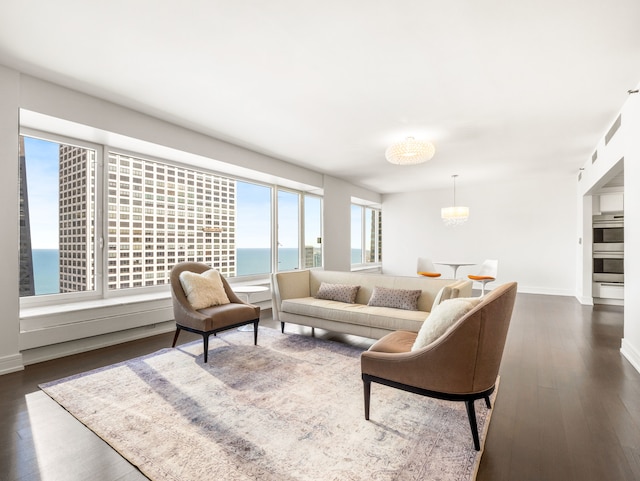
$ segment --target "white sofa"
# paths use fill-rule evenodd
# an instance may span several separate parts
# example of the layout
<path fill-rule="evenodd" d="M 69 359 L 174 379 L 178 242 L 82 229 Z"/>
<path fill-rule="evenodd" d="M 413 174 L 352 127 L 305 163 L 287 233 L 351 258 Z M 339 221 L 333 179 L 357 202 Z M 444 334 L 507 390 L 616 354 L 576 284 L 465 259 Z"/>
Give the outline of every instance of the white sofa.
<path fill-rule="evenodd" d="M 397 330 L 418 331 L 434 306 L 445 299 L 453 297 L 470 297 L 472 292 L 472 281 L 419 277 L 394 276 L 375 274 L 318 270 L 303 270 L 272 274 L 273 315 L 275 320 L 281 323 L 282 332 L 287 322 L 375 339 Z M 367 306 L 372 293 L 377 286 L 391 289 L 422 290 L 417 302 L 417 310 L 409 310 L 390 307 Z M 355 303 L 349 303 L 315 298 L 322 282 L 329 284 L 359 285 Z"/>

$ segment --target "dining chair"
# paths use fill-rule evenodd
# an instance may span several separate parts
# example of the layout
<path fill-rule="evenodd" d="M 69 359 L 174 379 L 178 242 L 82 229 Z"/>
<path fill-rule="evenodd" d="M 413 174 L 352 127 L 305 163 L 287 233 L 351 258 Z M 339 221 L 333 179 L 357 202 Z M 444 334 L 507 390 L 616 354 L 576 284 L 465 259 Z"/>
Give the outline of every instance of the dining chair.
<path fill-rule="evenodd" d="M 417 261 L 417 274 L 420 275 L 433 278 L 440 277 L 441 273 L 437 272 L 432 262 L 429 258 L 419 257 Z"/>
<path fill-rule="evenodd" d="M 482 283 L 481 298 L 485 293 L 485 287 L 487 283 L 495 281 L 497 274 L 498 264 L 498 260 L 492 259 L 486 259 L 481 265 L 479 270 L 476 274 L 472 274 L 468 275 L 468 278 L 474 281 Z"/>

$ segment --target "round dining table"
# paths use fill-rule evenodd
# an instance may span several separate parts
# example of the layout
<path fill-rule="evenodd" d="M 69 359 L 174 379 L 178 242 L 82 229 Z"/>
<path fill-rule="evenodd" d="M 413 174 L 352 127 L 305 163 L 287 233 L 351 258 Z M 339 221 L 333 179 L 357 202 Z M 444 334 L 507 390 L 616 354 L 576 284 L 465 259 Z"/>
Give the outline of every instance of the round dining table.
<path fill-rule="evenodd" d="M 442 265 L 447 265 L 451 267 L 453 271 L 453 279 L 457 279 L 457 272 L 459 267 L 464 266 L 468 266 L 477 265 L 477 263 L 473 262 L 438 262 L 434 261 L 433 263 L 435 264 Z"/>

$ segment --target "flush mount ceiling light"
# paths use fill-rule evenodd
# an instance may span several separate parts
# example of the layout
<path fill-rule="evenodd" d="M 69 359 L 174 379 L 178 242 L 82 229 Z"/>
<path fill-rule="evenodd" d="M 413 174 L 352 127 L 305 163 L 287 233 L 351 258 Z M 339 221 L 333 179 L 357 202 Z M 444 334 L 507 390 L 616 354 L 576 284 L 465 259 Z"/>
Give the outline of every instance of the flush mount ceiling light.
<path fill-rule="evenodd" d="M 459 225 L 467 221 L 469 214 L 469 208 L 462 206 L 456 206 L 456 197 L 455 182 L 457 175 L 452 175 L 454 187 L 453 188 L 453 206 L 449 207 L 445 207 L 441 209 L 441 216 L 444 223 L 448 226 L 452 226 Z"/>
<path fill-rule="evenodd" d="M 434 144 L 428 142 L 415 140 L 414 137 L 407 137 L 404 141 L 392 144 L 385 152 L 385 157 L 390 163 L 398 165 L 409 165 L 418 164 L 430 160 L 433 156 L 435 152 Z"/>

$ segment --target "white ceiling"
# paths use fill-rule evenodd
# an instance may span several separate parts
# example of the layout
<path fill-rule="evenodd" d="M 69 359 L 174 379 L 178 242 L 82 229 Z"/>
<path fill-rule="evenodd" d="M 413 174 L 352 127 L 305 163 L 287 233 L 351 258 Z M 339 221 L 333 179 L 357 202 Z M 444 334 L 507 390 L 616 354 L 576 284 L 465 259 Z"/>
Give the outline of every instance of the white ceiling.
<path fill-rule="evenodd" d="M 640 0 L 447 0 L 376 0 L 271 0 L 267 2 L 240 0 L 84 0 L 0 0 L 0 64 L 85 92 L 272 156 L 342 178 L 381 193 L 451 187 L 451 174 L 459 174 L 457 184 L 543 175 L 552 170 L 577 176 L 578 168 L 589 160 L 597 143 L 615 119 L 628 94 L 640 81 Z M 424 165 L 404 167 L 388 164 L 383 156 L 387 145 L 410 135 L 436 143 L 436 156 Z"/>

